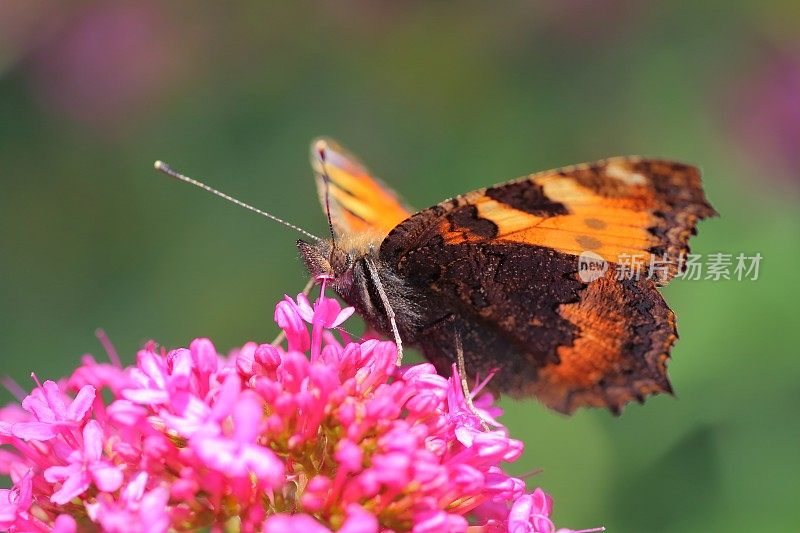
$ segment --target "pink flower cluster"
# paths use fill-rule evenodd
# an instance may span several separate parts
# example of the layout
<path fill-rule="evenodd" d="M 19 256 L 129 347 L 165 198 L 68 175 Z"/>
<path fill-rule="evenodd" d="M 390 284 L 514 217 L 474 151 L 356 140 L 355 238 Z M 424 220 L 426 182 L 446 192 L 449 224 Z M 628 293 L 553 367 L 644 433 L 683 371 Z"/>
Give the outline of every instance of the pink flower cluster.
<path fill-rule="evenodd" d="M 474 401 L 480 416 L 468 404 L 456 370 L 450 379 L 438 375 L 429 363 L 397 368 L 395 344 L 372 339 L 354 343 L 342 332 L 340 343 L 332 332 L 353 312 L 336 301 L 322 296 L 312 306 L 303 294 L 277 303 L 275 319 L 285 334 L 287 347 L 250 343 L 227 356 L 221 356 L 208 339 L 197 339 L 187 348 L 166 351 L 149 342 L 138 354 L 135 366 L 123 368 L 110 350 L 112 363 L 99 363 L 87 356 L 69 379 L 41 383 L 18 404 L 0 409 L 0 472 L 13 480 L 13 488 L 0 490 L 0 529 L 24 532 L 98 530 L 113 532 L 151 532 L 208 528 L 214 531 L 263 531 L 269 533 L 488 532 L 554 532 L 551 498 L 540 489 L 527 493 L 523 480 L 504 473 L 501 465 L 518 459 L 524 446 L 494 420 L 500 412 L 486 393 Z"/>

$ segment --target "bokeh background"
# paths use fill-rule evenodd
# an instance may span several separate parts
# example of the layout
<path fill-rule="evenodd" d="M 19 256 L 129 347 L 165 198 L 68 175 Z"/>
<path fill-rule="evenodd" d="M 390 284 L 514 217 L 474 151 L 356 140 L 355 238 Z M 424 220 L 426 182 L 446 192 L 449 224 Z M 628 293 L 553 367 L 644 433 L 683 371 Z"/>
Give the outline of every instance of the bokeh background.
<path fill-rule="evenodd" d="M 93 332 L 102 326 L 128 362 L 147 338 L 173 347 L 207 335 L 222 349 L 274 336 L 273 305 L 284 293 L 298 292 L 306 280 L 293 245 L 295 233 L 154 173 L 151 163 L 157 158 L 319 234 L 326 232 L 307 161 L 307 142 L 322 133 L 340 139 L 419 208 L 447 197 L 529 172 L 612 155 L 634 153 L 682 159 L 703 167 L 708 195 L 722 216 L 703 223 L 692 247 L 696 252 L 760 253 L 764 256 L 758 281 L 676 281 L 663 292 L 678 316 L 681 335 L 670 370 L 678 398 L 659 397 L 628 408 L 620 419 L 596 410 L 562 418 L 531 402 L 505 402 L 507 426 L 528 445 L 517 471 L 544 468 L 533 480 L 554 494 L 557 523 L 577 528 L 604 525 L 611 531 L 796 531 L 800 466 L 800 366 L 797 269 L 800 261 L 800 3 L 793 1 L 642 2 L 635 0 L 492 2 L 260 2 L 216 3 L 135 1 L 58 3 L 32 0 L 0 2 L 0 370 L 28 388 L 30 370 L 47 379 L 67 374 L 83 353 L 103 354 Z"/>

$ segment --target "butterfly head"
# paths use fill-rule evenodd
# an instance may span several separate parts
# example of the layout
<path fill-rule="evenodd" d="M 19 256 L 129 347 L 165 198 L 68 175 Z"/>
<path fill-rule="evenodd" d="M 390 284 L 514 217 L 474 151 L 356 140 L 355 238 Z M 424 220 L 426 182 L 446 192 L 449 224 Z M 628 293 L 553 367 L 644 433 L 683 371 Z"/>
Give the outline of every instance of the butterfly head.
<path fill-rule="evenodd" d="M 353 250 L 349 251 L 339 246 L 334 246 L 333 239 L 324 239 L 317 242 L 310 243 L 299 239 L 296 244 L 300 253 L 301 258 L 312 277 L 316 279 L 326 278 L 331 280 L 331 285 L 335 290 L 344 289 L 351 284 L 353 269 L 359 258 Z"/>

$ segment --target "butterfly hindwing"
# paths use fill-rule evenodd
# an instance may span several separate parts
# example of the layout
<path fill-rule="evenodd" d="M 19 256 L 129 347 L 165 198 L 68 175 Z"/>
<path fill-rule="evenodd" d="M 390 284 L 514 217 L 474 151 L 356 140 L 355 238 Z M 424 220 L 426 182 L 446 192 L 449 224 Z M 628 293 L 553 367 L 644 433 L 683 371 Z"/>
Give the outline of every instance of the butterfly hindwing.
<path fill-rule="evenodd" d="M 397 265 L 397 271 L 419 303 L 419 325 L 406 333 L 409 342 L 416 344 L 441 372 L 448 372 L 455 356 L 454 347 L 458 337 L 463 345 L 466 367 L 470 374 L 484 376 L 497 371 L 490 384 L 493 389 L 516 397 L 535 396 L 555 410 L 568 413 L 580 406 L 604 406 L 616 411 L 629 401 L 652 393 L 670 390 L 666 372 L 667 354 L 675 338 L 674 318 L 652 281 L 646 279 L 619 281 L 609 271 L 604 278 L 583 284 L 577 277 L 575 258 L 561 252 L 533 245 L 494 243 L 447 245 L 432 243 L 408 253 Z"/>

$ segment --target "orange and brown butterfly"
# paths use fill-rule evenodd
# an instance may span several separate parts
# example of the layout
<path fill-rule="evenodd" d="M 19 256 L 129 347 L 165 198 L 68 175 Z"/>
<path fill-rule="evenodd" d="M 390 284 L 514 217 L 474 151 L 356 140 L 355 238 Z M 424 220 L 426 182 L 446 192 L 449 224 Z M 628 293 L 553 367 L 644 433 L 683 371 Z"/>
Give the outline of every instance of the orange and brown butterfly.
<path fill-rule="evenodd" d="M 331 140 L 321 138 L 312 144 L 311 157 L 323 206 L 329 213 L 334 238 L 311 242 L 297 241 L 300 253 L 311 275 L 330 278 L 329 285 L 376 330 L 419 349 L 444 374 L 449 373 L 460 342 L 468 374 L 484 376 L 496 370 L 490 388 L 515 397 L 534 396 L 551 408 L 567 414 L 582 406 L 607 407 L 617 414 L 629 400 L 643 401 L 647 395 L 672 391 L 665 369 L 676 334 L 675 317 L 657 289 L 679 273 L 698 220 L 716 214 L 704 196 L 698 169 L 678 162 L 634 157 L 619 157 L 534 174 L 458 196 L 415 213 L 396 194 L 376 178 L 357 159 Z M 617 267 L 623 257 L 633 257 L 642 264 L 668 265 L 628 279 L 618 279 Z M 585 251 L 606 262 L 608 269 L 589 282 L 579 275 L 579 257 Z"/>

